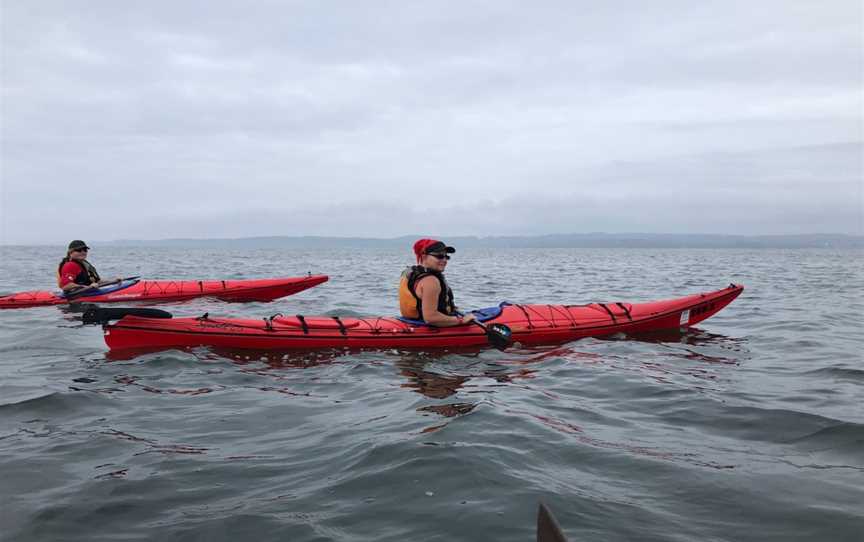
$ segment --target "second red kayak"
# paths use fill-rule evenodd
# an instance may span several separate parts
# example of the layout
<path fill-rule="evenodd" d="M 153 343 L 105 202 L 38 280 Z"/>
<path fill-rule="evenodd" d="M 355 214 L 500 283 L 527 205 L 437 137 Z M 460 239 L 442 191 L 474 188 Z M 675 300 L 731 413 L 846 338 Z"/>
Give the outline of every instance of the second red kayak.
<path fill-rule="evenodd" d="M 277 316 L 261 319 L 211 318 L 207 315 L 197 318 L 172 318 L 166 312 L 160 319 L 127 315 L 114 324 L 104 326 L 104 339 L 113 350 L 194 346 L 206 346 L 247 349 L 398 348 L 440 348 L 488 345 L 486 331 L 475 325 L 439 328 L 391 317 L 345 318 L 326 316 Z M 618 333 L 635 334 L 693 326 L 718 312 L 742 293 L 743 286 L 734 284 L 724 289 L 669 300 L 641 303 L 594 303 L 583 305 L 503 304 L 474 312 L 486 325 L 503 324 L 510 327 L 513 341 L 526 345 L 556 344 L 586 337 L 606 336 Z"/>
<path fill-rule="evenodd" d="M 183 301 L 200 297 L 212 297 L 227 301 L 242 302 L 264 302 L 291 295 L 328 281 L 327 275 L 310 275 L 300 277 L 276 278 L 241 280 L 124 280 L 118 284 L 102 287 L 70 298 L 53 291 L 35 291 L 23 292 L 0 297 L 0 309 L 9 308 L 21 308 L 78 303 L 150 302 L 157 303 Z"/>

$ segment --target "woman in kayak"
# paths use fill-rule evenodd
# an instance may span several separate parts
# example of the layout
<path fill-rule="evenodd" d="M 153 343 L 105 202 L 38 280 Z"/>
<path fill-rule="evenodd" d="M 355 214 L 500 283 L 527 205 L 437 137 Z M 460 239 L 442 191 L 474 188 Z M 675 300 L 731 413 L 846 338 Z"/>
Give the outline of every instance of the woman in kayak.
<path fill-rule="evenodd" d="M 120 279 L 109 281 L 102 281 L 94 266 L 86 260 L 89 248 L 83 240 L 74 240 L 68 246 L 67 255 L 60 263 L 58 267 L 58 285 L 64 293 L 69 293 L 94 288 L 119 281 Z"/>
<path fill-rule="evenodd" d="M 455 249 L 436 239 L 420 239 L 413 246 L 417 264 L 404 271 L 400 280 L 399 297 L 401 314 L 405 318 L 422 321 L 435 327 L 450 327 L 470 323 L 474 318 L 474 314 L 462 315 L 457 313 L 452 291 L 447 284 L 443 274 L 452 253 Z"/>

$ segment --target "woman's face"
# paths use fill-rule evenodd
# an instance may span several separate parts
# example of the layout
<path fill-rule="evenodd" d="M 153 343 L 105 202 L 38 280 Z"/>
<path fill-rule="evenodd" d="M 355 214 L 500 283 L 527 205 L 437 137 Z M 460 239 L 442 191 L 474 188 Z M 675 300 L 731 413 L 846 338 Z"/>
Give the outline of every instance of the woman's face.
<path fill-rule="evenodd" d="M 429 253 L 424 255 L 423 262 L 424 267 L 436 270 L 440 272 L 443 272 L 447 265 L 450 256 L 445 253 Z"/>
<path fill-rule="evenodd" d="M 77 260 L 82 260 L 87 258 L 88 251 L 87 247 L 82 249 L 70 250 L 69 255 L 70 259 Z"/>

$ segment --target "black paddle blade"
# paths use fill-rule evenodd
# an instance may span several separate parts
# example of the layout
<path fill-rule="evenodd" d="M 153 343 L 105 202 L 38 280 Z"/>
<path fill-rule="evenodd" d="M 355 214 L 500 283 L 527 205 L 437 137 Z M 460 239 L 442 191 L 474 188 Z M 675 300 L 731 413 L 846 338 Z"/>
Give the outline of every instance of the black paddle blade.
<path fill-rule="evenodd" d="M 512 335 L 512 331 L 507 325 L 496 323 L 486 325 L 486 335 L 491 345 L 500 350 L 503 350 L 509 347 L 513 343 Z"/>
<path fill-rule="evenodd" d="M 113 320 L 118 320 L 128 315 L 141 317 L 166 319 L 172 318 L 172 314 L 163 310 L 146 308 L 102 308 L 96 307 L 87 310 L 83 315 L 82 319 L 84 324 L 106 324 Z"/>
<path fill-rule="evenodd" d="M 567 542 L 561 529 L 556 520 L 549 509 L 542 502 L 539 504 L 537 524 L 537 542 Z"/>

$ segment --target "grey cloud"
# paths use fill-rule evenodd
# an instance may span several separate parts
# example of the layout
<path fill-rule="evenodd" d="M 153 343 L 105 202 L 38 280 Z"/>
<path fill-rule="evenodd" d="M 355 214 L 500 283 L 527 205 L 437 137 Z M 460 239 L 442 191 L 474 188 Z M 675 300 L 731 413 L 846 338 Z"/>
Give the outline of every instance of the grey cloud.
<path fill-rule="evenodd" d="M 765 233 L 816 231 L 861 232 L 864 53 L 860 4 L 849 0 L 821 6 L 806 2 L 723 3 L 659 2 L 648 5 L 498 2 L 373 3 L 258 2 L 248 5 L 225 2 L 70 3 L 38 2 L 3 3 L 0 150 L 0 243 L 58 241 L 72 234 L 89 238 L 259 235 L 266 234 L 394 235 L 441 221 L 449 234 L 541 233 L 579 231 L 679 231 Z M 709 198 L 713 203 L 708 211 L 691 207 Z M 69 217 L 70 206 L 95 212 Z"/>

